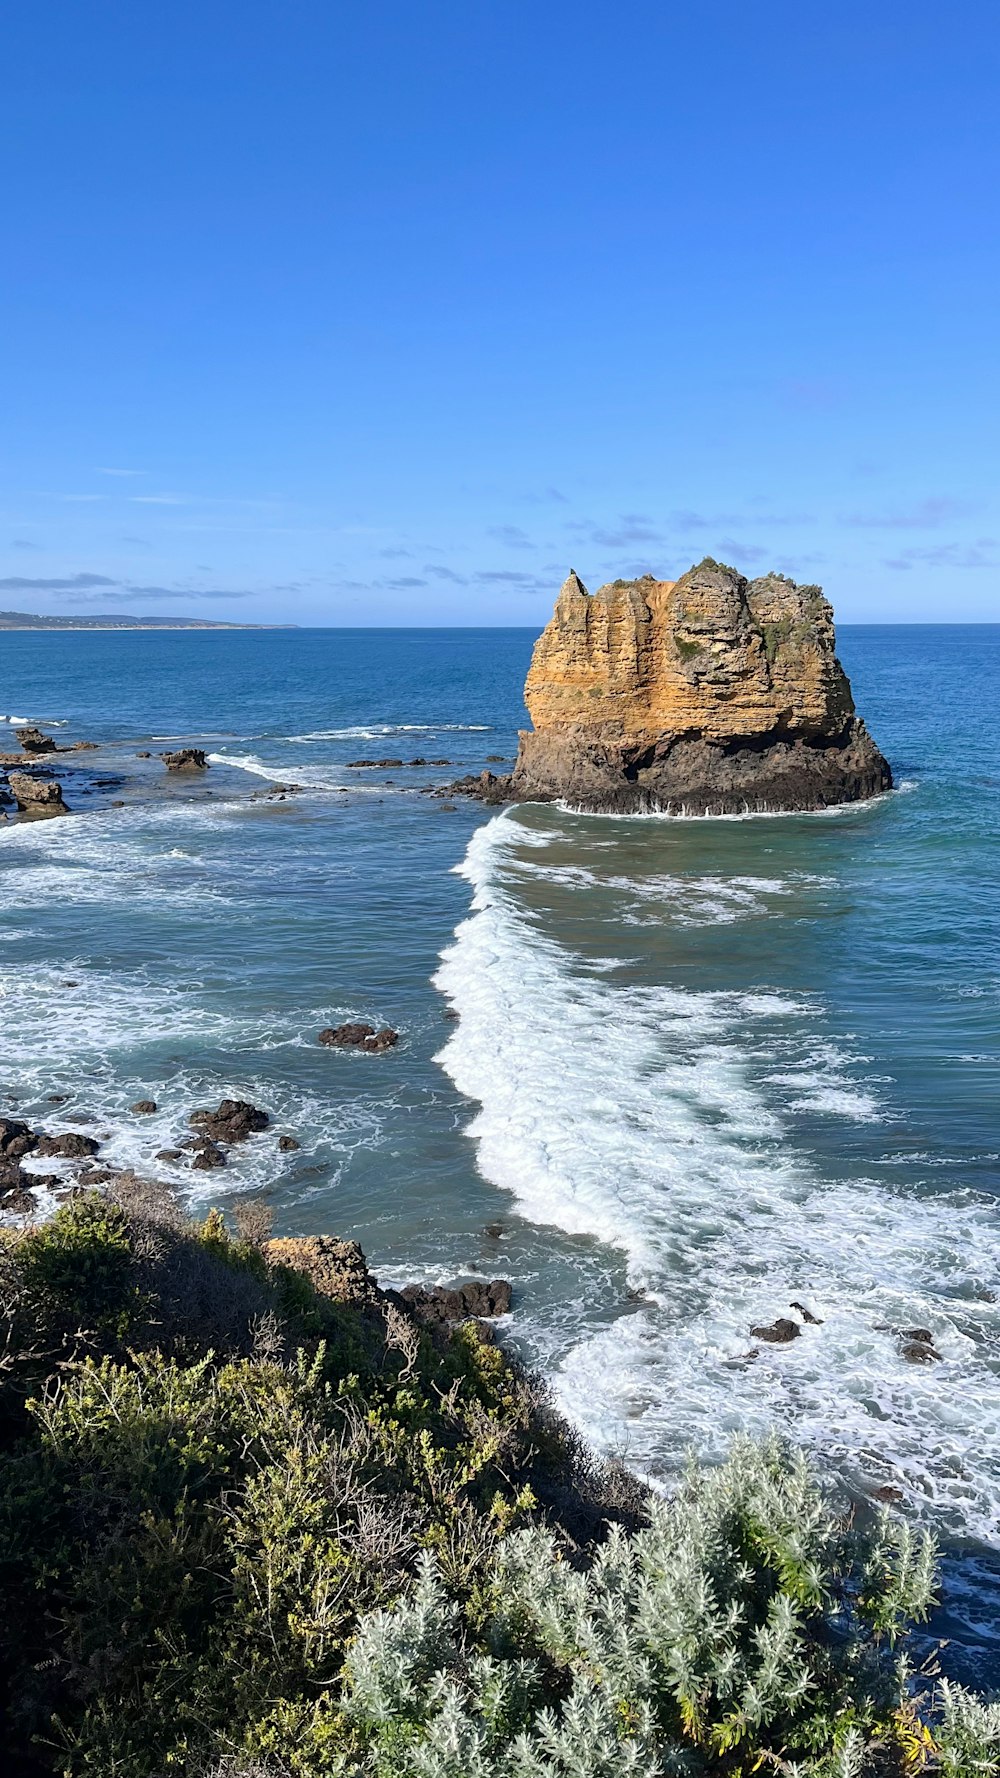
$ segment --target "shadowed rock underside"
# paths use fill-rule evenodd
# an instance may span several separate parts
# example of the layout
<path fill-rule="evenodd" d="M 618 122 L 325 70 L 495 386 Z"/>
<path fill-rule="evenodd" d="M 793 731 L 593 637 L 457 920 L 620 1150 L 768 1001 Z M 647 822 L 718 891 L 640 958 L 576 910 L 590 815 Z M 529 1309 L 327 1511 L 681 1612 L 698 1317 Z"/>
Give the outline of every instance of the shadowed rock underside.
<path fill-rule="evenodd" d="M 891 770 L 855 710 L 849 682 L 836 656 L 832 608 L 819 589 L 773 574 L 750 581 L 708 558 L 677 581 L 616 581 L 590 595 L 573 572 L 563 584 L 552 619 L 536 645 L 524 692 L 534 728 L 521 734 L 517 762 L 509 780 L 497 780 L 492 800 L 561 800 L 587 810 L 612 812 L 737 813 L 747 810 L 811 810 L 871 797 L 891 787 Z"/>

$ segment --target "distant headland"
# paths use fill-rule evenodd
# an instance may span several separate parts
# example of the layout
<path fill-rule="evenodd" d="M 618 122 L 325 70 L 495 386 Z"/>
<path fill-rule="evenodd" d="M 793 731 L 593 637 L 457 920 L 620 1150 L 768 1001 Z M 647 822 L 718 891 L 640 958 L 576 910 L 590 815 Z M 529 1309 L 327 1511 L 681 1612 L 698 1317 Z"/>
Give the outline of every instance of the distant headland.
<path fill-rule="evenodd" d="M 214 620 L 116 614 L 53 616 L 0 610 L 0 631 L 157 630 L 281 630 L 298 628 L 293 624 L 234 623 Z"/>

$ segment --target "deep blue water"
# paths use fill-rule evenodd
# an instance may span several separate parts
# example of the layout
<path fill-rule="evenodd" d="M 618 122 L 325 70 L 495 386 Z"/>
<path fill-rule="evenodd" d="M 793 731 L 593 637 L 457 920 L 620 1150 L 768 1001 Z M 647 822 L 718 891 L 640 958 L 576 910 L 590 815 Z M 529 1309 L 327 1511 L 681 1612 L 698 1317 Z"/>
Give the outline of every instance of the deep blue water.
<path fill-rule="evenodd" d="M 716 1453 L 736 1426 L 783 1425 L 860 1491 L 887 1484 L 955 1546 L 1000 1544 L 1000 1327 L 997 1220 L 1000 1179 L 1000 764 L 1000 625 L 843 628 L 839 645 L 859 706 L 893 766 L 899 790 L 874 804 L 821 816 L 682 821 L 585 818 L 538 806 L 502 816 L 421 792 L 515 750 L 531 631 L 2 634 L 0 710 L 102 743 L 64 777 L 75 819 L 0 829 L 0 1091 L 54 1128 L 90 1116 L 110 1155 L 165 1178 L 197 1203 L 265 1189 L 283 1230 L 355 1234 L 385 1278 L 503 1272 L 518 1286 L 511 1334 L 551 1375 L 562 1400 L 593 1437 L 667 1479 L 686 1445 Z M 250 1096 L 273 1112 L 275 1130 L 208 1179 L 152 1159 L 182 1131 L 188 1111 L 227 1092 Z M 319 1027 L 353 1016 L 399 1027 L 400 1048 L 381 1058 L 326 1051 L 314 1042 Z M 169 738 L 205 744 L 214 760 L 204 782 L 168 781 L 154 753 Z M 821 1319 L 788 1347 L 754 1347 L 749 1328 L 784 1313 L 795 1299 Z M 894 1329 L 931 1327 L 941 1362 L 908 1364 Z M 350 771 L 360 757 L 446 758 L 450 765 Z M 271 783 L 295 780 L 306 793 L 282 802 L 250 800 Z M 140 1121 L 127 1108 L 148 1093 L 161 1111 Z M 277 1154 L 282 1130 L 300 1138 L 299 1153 Z"/>

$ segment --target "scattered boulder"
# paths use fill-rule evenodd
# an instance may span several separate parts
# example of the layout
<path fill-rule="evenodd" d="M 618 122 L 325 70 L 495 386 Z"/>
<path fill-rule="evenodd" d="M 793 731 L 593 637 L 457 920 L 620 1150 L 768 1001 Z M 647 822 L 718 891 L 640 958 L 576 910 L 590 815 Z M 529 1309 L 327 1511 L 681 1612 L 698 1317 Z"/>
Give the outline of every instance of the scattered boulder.
<path fill-rule="evenodd" d="M 789 1343 L 800 1336 L 801 1329 L 798 1323 L 787 1318 L 779 1317 L 770 1325 L 753 1326 L 750 1330 L 751 1337 L 768 1343 L 779 1344 Z"/>
<path fill-rule="evenodd" d="M 97 1140 L 74 1131 L 53 1135 L 43 1135 L 38 1138 L 34 1151 L 40 1157 L 79 1159 L 90 1157 L 98 1152 L 100 1146 Z"/>
<path fill-rule="evenodd" d="M 460 794 L 489 805 L 498 805 L 511 800 L 511 775 L 505 775 L 498 777 L 487 769 L 478 774 L 470 774 L 447 787 L 448 794 Z"/>
<path fill-rule="evenodd" d="M 168 1148 L 157 1152 L 155 1159 L 160 1161 L 175 1162 L 182 1159 L 182 1150 L 178 1148 Z"/>
<path fill-rule="evenodd" d="M 197 748 L 184 748 L 179 750 L 164 752 L 159 756 L 166 765 L 168 772 L 200 771 L 208 769 L 208 761 L 205 751 Z"/>
<path fill-rule="evenodd" d="M 327 1027 L 318 1034 L 318 1043 L 330 1047 L 355 1048 L 371 1053 L 388 1050 L 398 1043 L 399 1033 L 387 1026 L 377 1030 L 371 1024 L 359 1022 L 348 1022 L 336 1027 Z"/>
<path fill-rule="evenodd" d="M 73 743 L 63 751 L 71 752 L 98 750 L 98 744 L 87 740 L 80 740 Z"/>
<path fill-rule="evenodd" d="M 18 729 L 18 740 L 23 751 L 30 754 L 52 753 L 57 750 L 57 745 L 54 739 L 46 735 L 34 725 Z"/>
<path fill-rule="evenodd" d="M 148 759 L 152 757 L 151 751 L 147 750 L 142 750 L 137 752 L 135 757 L 141 759 Z"/>
<path fill-rule="evenodd" d="M 289 1267 L 306 1275 L 317 1291 L 337 1302 L 357 1305 L 373 1301 L 376 1295 L 375 1283 L 370 1274 L 360 1245 L 353 1241 L 341 1241 L 333 1237 L 320 1235 L 300 1238 L 274 1238 L 267 1241 L 262 1250 L 270 1264 Z"/>
<path fill-rule="evenodd" d="M 141 1099 L 133 1104 L 131 1110 L 134 1115 L 141 1116 L 155 1114 L 158 1108 L 156 1101 L 149 1099 Z"/>
<path fill-rule="evenodd" d="M 428 1326 L 445 1325 L 470 1319 L 494 1319 L 511 1311 L 512 1287 L 508 1280 L 497 1279 L 490 1281 L 470 1281 L 454 1287 L 409 1285 L 397 1294 L 409 1305 L 417 1320 Z"/>
<path fill-rule="evenodd" d="M 283 1135 L 279 1137 L 278 1146 L 280 1152 L 287 1153 L 299 1151 L 301 1145 L 292 1135 Z"/>
<path fill-rule="evenodd" d="M 397 769 L 403 767 L 404 761 L 400 758 L 392 758 L 372 759 L 364 758 L 351 762 L 347 762 L 347 769 Z"/>
<path fill-rule="evenodd" d="M 204 1131 L 211 1141 L 230 1144 L 243 1142 L 252 1135 L 268 1128 L 270 1121 L 269 1114 L 247 1101 L 224 1098 L 215 1110 L 205 1109 L 194 1111 L 188 1120 L 191 1125 Z"/>
<path fill-rule="evenodd" d="M 225 1167 L 227 1163 L 225 1154 L 214 1142 L 206 1141 L 200 1145 L 191 1162 L 192 1168 L 196 1170 L 213 1170 Z"/>
<path fill-rule="evenodd" d="M 110 1167 L 102 1166 L 98 1167 L 88 1167 L 79 1171 L 77 1177 L 79 1183 L 89 1188 L 105 1184 L 118 1177 L 118 1170 Z"/>
<path fill-rule="evenodd" d="M 805 1324 L 812 1325 L 823 1325 L 822 1320 L 809 1310 L 806 1306 L 799 1302 L 793 1300 L 789 1306 L 798 1312 Z"/>
<path fill-rule="evenodd" d="M 61 787 L 57 780 L 36 778 L 24 773 L 12 771 L 7 775 L 9 788 L 20 813 L 32 816 L 51 816 L 69 814 L 68 809 L 63 799 Z"/>
<path fill-rule="evenodd" d="M 891 1484 L 882 1484 L 871 1488 L 870 1497 L 879 1503 L 889 1505 L 901 1502 L 904 1498 L 903 1490 Z"/>
<path fill-rule="evenodd" d="M 505 756 L 494 753 L 485 756 L 486 764 L 499 763 L 505 763 Z"/>
<path fill-rule="evenodd" d="M 0 1161 L 16 1161 L 36 1148 L 39 1140 L 38 1136 L 27 1123 L 19 1120 L 0 1117 Z"/>

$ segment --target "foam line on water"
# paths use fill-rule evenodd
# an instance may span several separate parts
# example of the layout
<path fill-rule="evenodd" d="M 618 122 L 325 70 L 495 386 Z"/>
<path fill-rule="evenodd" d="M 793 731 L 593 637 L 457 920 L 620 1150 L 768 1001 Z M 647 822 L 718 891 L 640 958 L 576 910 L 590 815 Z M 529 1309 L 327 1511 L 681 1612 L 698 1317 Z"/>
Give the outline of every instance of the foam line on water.
<path fill-rule="evenodd" d="M 472 910 L 443 956 L 436 982 L 461 1015 L 439 1059 L 458 1088 L 480 1105 L 469 1129 L 484 1176 L 511 1194 L 522 1216 L 623 1250 L 631 1284 L 648 1294 L 644 1309 L 574 1341 L 563 1354 L 555 1379 L 562 1402 L 601 1444 L 628 1443 L 636 1462 L 668 1474 L 689 1444 L 716 1455 L 736 1427 L 789 1429 L 857 1480 L 891 1481 L 937 1524 L 996 1540 L 1000 1520 L 1000 1380 L 996 1373 L 998 1262 L 994 1204 L 966 1193 L 898 1194 L 870 1179 L 828 1180 L 811 1156 L 796 1152 L 786 1133 L 811 1055 L 828 1069 L 826 1115 L 856 1117 L 860 1107 L 836 1102 L 851 1089 L 848 1062 L 822 1030 L 822 1004 L 778 993 L 693 992 L 628 981 L 569 952 L 538 925 L 519 900 L 517 862 L 527 831 L 509 811 L 475 832 L 460 870 L 473 888 Z M 786 1347 L 751 1340 L 750 1327 L 787 1314 L 796 1299 L 822 1319 Z M 920 1366 L 903 1358 L 893 1327 L 929 1327 L 942 1361 Z M 750 1064 L 773 1043 L 802 1062 L 770 1082 Z M 879 1115 L 879 1094 L 869 1076 L 863 1114 Z M 558 835 L 534 832 L 527 842 L 536 852 Z"/>

